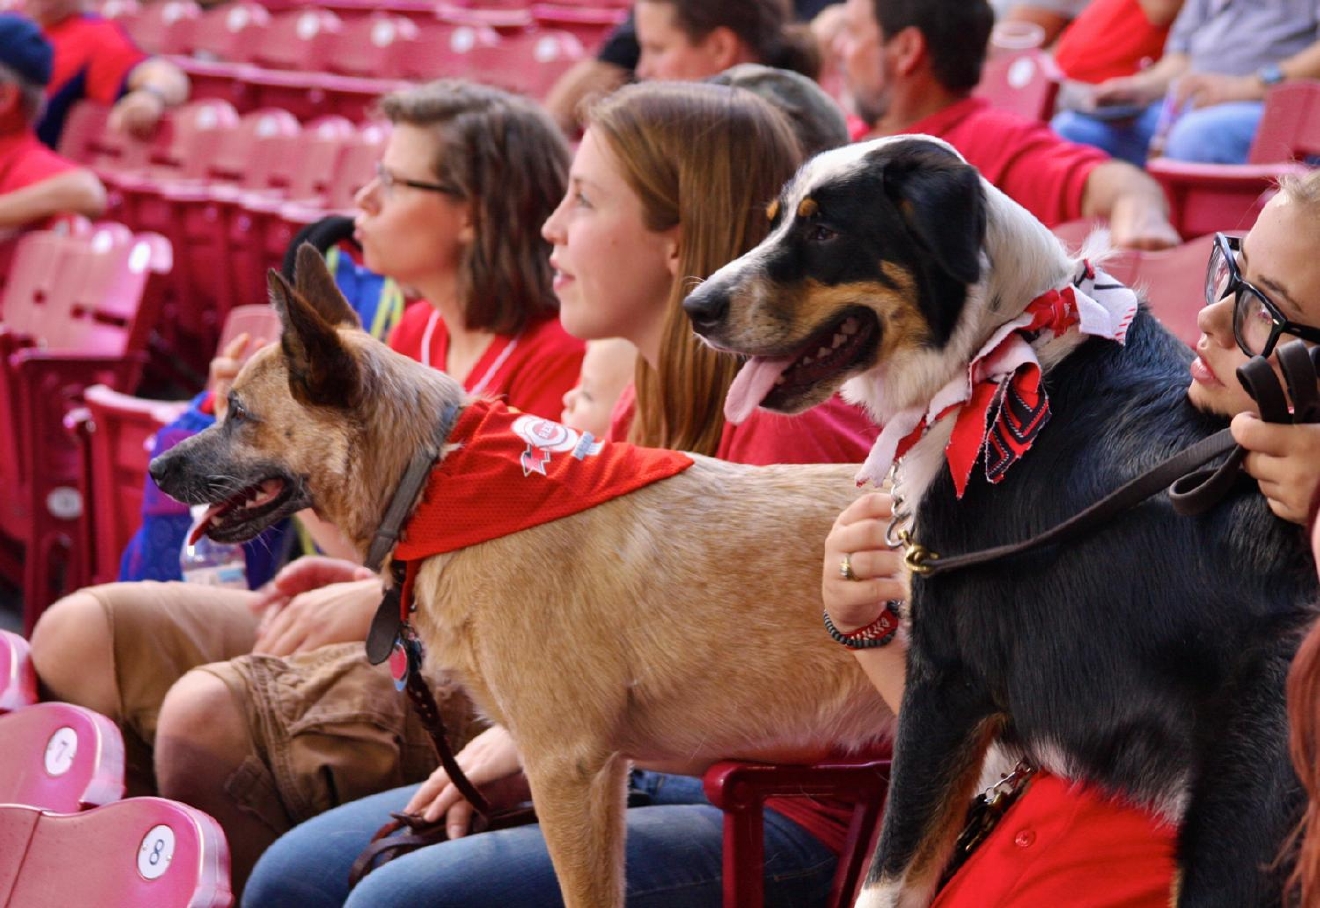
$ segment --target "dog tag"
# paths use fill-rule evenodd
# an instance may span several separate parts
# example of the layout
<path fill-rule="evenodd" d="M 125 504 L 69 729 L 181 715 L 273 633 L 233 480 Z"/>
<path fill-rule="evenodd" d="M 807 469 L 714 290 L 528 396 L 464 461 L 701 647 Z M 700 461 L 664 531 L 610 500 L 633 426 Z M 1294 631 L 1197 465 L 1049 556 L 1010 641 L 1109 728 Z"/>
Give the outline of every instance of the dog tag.
<path fill-rule="evenodd" d="M 389 654 L 389 668 L 397 691 L 401 692 L 405 689 L 410 671 L 410 663 L 409 654 L 402 640 L 397 639 Z"/>
<path fill-rule="evenodd" d="M 366 652 L 371 665 L 378 665 L 391 656 L 393 650 L 398 647 L 402 622 L 399 610 L 400 590 L 398 584 L 386 591 L 370 626 L 366 641 Z"/>

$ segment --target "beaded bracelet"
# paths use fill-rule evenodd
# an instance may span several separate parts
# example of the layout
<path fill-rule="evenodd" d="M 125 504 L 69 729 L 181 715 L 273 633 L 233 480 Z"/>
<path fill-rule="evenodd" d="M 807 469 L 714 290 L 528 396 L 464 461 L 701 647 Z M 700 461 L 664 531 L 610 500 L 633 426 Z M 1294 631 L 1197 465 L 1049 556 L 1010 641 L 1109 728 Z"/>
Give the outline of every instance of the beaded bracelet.
<path fill-rule="evenodd" d="M 898 602 L 891 600 L 886 602 L 879 616 L 868 625 L 846 633 L 839 631 L 832 621 L 828 611 L 823 612 L 823 619 L 826 630 L 834 640 L 851 649 L 865 649 L 881 647 L 890 643 L 896 634 L 900 624 Z"/>

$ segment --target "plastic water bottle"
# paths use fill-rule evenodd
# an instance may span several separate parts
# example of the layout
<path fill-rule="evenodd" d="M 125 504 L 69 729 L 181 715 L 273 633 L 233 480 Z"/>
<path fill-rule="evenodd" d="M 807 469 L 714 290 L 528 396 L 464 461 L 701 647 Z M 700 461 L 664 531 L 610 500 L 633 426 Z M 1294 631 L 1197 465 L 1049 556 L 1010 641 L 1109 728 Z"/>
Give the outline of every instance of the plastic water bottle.
<path fill-rule="evenodd" d="M 198 537 L 193 545 L 188 542 L 206 509 L 207 505 L 195 505 L 190 510 L 193 519 L 191 528 L 180 552 L 180 564 L 183 581 L 236 589 L 248 589 L 244 553 L 241 545 L 217 542 L 204 535 Z"/>

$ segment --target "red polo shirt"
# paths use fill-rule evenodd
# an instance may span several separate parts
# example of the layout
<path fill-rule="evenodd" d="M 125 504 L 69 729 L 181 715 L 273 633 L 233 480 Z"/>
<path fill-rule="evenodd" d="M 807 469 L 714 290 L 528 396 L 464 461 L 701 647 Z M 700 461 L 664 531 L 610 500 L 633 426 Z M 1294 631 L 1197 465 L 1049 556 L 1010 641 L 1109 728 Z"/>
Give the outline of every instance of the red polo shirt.
<path fill-rule="evenodd" d="M 1084 186 L 1092 170 L 1110 158 L 1097 148 L 1066 141 L 1053 132 L 1047 124 L 994 108 L 983 98 L 966 98 L 922 119 L 902 131 L 907 134 L 924 133 L 943 139 L 952 145 L 993 184 L 1028 210 L 1049 227 L 1080 218 Z"/>
<path fill-rule="evenodd" d="M 118 23 L 90 13 L 73 15 L 43 30 L 54 51 L 52 77 L 47 89 L 47 107 L 37 130 L 38 137 L 52 148 L 56 146 L 69 110 L 79 100 L 88 99 L 111 105 L 124 93 L 129 73 L 148 56 L 135 45 Z"/>
<path fill-rule="evenodd" d="M 472 368 L 464 381 L 465 390 L 475 395 L 496 398 L 517 409 L 550 419 L 558 419 L 564 394 L 577 384 L 585 344 L 566 333 L 556 317 L 551 316 L 529 326 L 517 337 L 497 336 Z M 425 300 L 410 304 L 389 338 L 389 345 L 399 353 L 442 370 L 447 358 L 449 334 L 437 311 Z"/>
<path fill-rule="evenodd" d="M 0 135 L 0 196 L 28 186 L 33 185 L 60 174 L 77 169 L 78 165 L 60 156 L 41 143 L 32 131 L 26 130 L 18 133 Z M 31 227 L 41 227 L 45 224 L 32 224 Z"/>

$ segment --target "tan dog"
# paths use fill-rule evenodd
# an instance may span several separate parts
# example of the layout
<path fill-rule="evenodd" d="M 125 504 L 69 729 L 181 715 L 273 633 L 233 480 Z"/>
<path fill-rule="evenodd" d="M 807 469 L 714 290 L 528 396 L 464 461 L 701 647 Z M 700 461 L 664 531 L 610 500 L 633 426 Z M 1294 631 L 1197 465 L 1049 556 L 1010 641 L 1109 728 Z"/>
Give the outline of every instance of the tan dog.
<path fill-rule="evenodd" d="M 487 715 L 508 728 L 519 748 L 550 853 L 568 908 L 623 905 L 625 779 L 629 760 L 691 763 L 787 748 L 858 746 L 889 731 L 893 718 L 846 649 L 831 641 L 822 628 L 819 580 L 824 538 L 838 513 L 857 496 L 852 466 L 749 467 L 697 456 L 691 468 L 590 509 L 424 561 L 417 576 L 415 623 L 431 664 L 453 671 Z M 361 331 L 318 256 L 303 248 L 296 292 L 272 271 L 270 292 L 284 324 L 283 345 L 259 351 L 236 379 L 225 420 L 153 461 L 151 474 L 166 492 L 188 503 L 216 502 L 207 533 L 224 541 L 250 538 L 278 519 L 311 505 L 365 552 L 413 455 L 433 443 L 439 414 L 469 402 L 454 380 L 388 349 Z"/>

